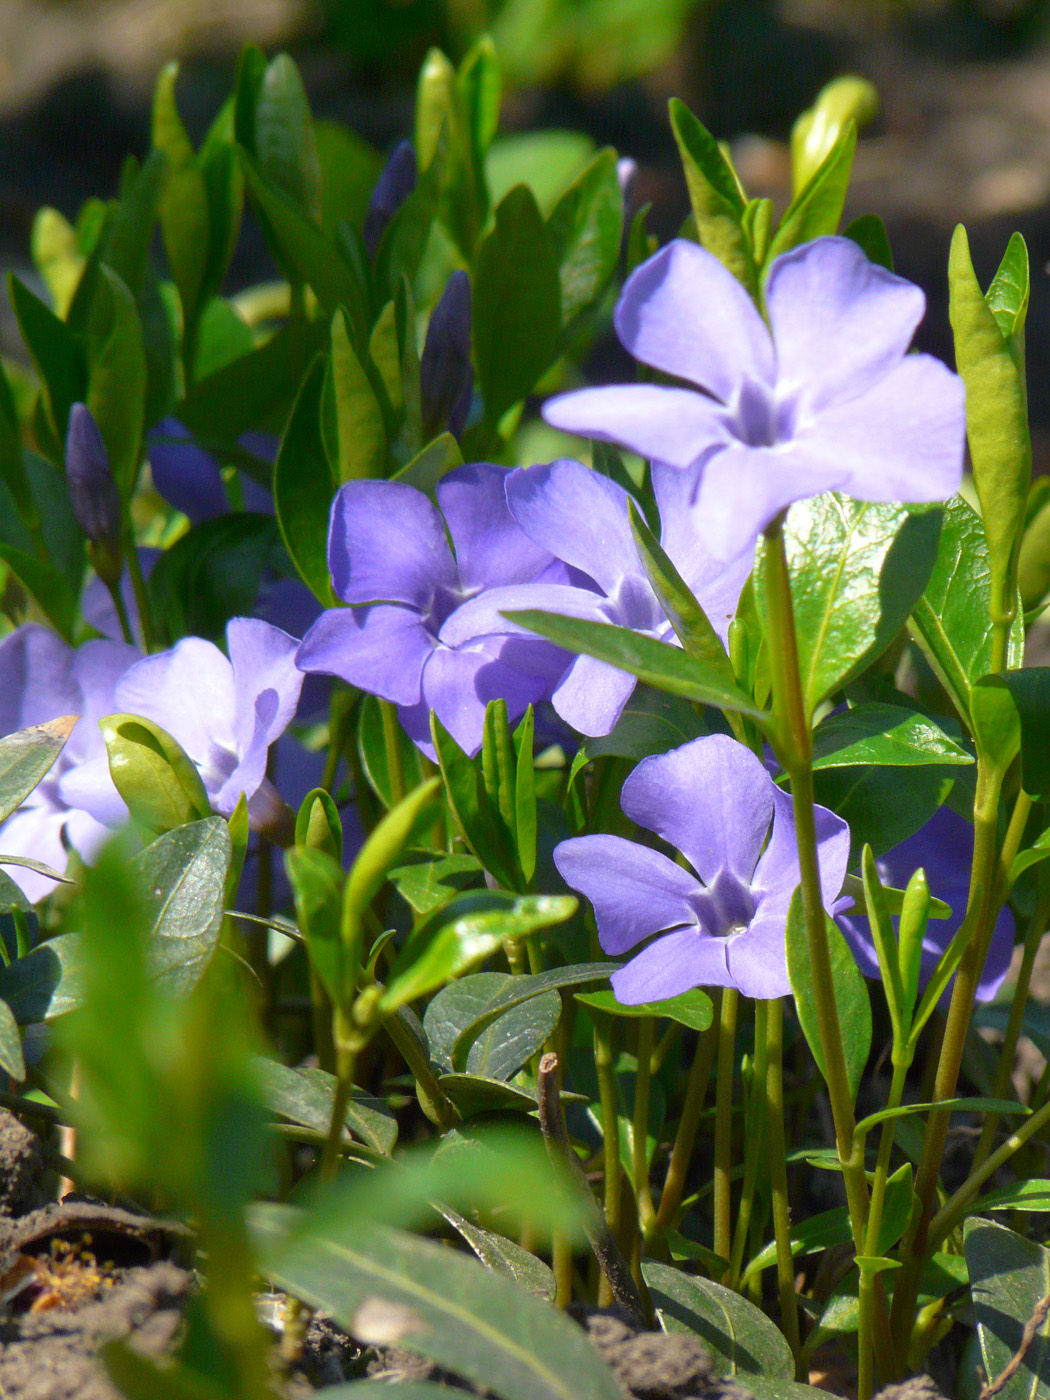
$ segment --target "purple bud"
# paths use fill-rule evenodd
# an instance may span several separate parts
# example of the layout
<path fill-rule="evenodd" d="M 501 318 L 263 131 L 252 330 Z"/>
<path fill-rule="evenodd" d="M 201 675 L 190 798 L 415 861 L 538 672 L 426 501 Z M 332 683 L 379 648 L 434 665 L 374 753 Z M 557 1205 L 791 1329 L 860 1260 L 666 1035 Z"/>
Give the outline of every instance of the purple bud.
<path fill-rule="evenodd" d="M 398 210 L 415 188 L 417 173 L 416 153 L 411 142 L 406 140 L 399 143 L 391 155 L 373 191 L 363 227 L 363 240 L 370 257 L 374 257 L 386 228 Z"/>
<path fill-rule="evenodd" d="M 120 497 L 112 472 L 105 443 L 90 411 L 84 403 L 75 403 L 70 411 L 66 445 L 66 470 L 70 498 L 77 521 L 89 542 L 119 556 L 122 527 L 122 517 Z"/>
<path fill-rule="evenodd" d="M 473 381 L 471 358 L 471 290 L 469 278 L 464 271 L 456 271 L 452 275 L 444 292 L 431 316 L 420 364 L 422 409 L 424 433 L 427 438 L 447 428 L 457 438 L 462 431 L 470 405 Z"/>
<path fill-rule="evenodd" d="M 616 172 L 625 206 L 630 203 L 634 182 L 638 173 L 638 165 L 631 157 L 622 157 L 617 161 Z"/>

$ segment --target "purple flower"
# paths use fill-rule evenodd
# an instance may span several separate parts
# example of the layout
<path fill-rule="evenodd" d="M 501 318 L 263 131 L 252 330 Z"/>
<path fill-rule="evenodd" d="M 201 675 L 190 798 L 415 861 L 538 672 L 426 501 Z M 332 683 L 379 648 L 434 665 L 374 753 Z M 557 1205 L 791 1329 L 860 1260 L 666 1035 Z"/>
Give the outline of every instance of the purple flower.
<path fill-rule="evenodd" d="M 695 526 L 713 556 L 727 560 L 739 555 L 791 503 L 835 488 L 864 501 L 935 501 L 951 496 L 960 484 L 965 432 L 964 393 L 961 380 L 933 357 L 905 354 L 926 302 L 920 289 L 868 261 L 855 243 L 840 237 L 823 237 L 782 255 L 772 263 L 765 294 L 769 327 L 742 286 L 712 253 L 693 243 L 675 240 L 636 270 L 625 285 L 614 317 L 619 338 L 636 359 L 697 387 L 640 384 L 587 389 L 548 402 L 544 417 L 557 428 L 625 445 L 651 459 L 697 471 Z"/>
<path fill-rule="evenodd" d="M 566 570 L 521 530 L 508 512 L 504 489 L 507 469 L 479 463 L 449 472 L 435 488 L 440 512 L 423 493 L 401 482 L 355 480 L 339 490 L 332 509 L 328 557 L 335 593 L 353 607 L 326 611 L 306 636 L 296 660 L 301 670 L 336 675 L 397 705 L 405 730 L 425 752 L 433 753 L 429 740 L 429 712 L 432 708 L 460 745 L 472 753 L 480 747 L 485 707 L 490 699 L 505 698 L 512 719 L 545 695 L 564 666 L 564 653 L 537 639 L 519 635 L 502 618 L 471 631 L 456 624 L 464 603 L 492 588 L 542 577 L 566 578 Z"/>
<path fill-rule="evenodd" d="M 678 645 L 676 636 L 645 575 L 630 528 L 627 493 L 610 479 L 568 459 L 513 471 L 506 483 L 509 511 L 527 537 L 572 568 L 571 581 L 538 581 L 491 591 L 465 606 L 448 624 L 447 639 L 455 644 L 459 637 L 514 625 L 500 621 L 502 613 L 533 607 L 573 617 L 614 624 Z M 745 579 L 753 567 L 750 550 L 728 565 L 712 559 L 697 537 L 687 499 L 691 483 L 689 474 L 655 466 L 653 484 L 661 514 L 663 546 L 724 641 Z M 552 698 L 557 713 L 581 733 L 592 736 L 607 734 L 614 726 L 636 685 L 635 677 L 593 658 L 579 655 L 559 679 Z"/>
<path fill-rule="evenodd" d="M 97 562 L 119 577 L 121 562 L 122 514 L 120 498 L 103 438 L 90 411 L 84 403 L 75 403 L 70 410 L 65 459 L 70 499 L 77 522 L 90 544 L 97 547 Z"/>
<path fill-rule="evenodd" d="M 461 270 L 453 273 L 431 316 L 420 364 L 420 384 L 424 439 L 428 439 L 447 429 L 457 438 L 461 435 L 470 408 L 473 379 L 471 356 L 471 293 L 469 277 Z"/>
<path fill-rule="evenodd" d="M 198 444 L 189 430 L 177 419 L 169 417 L 159 422 L 151 431 L 148 438 L 148 452 L 154 487 L 167 503 L 183 513 L 195 524 L 230 512 L 230 505 L 219 463 L 213 455 Z M 274 509 L 271 493 L 242 472 L 241 486 L 245 509 L 262 514 L 272 514 Z M 270 434 L 248 431 L 238 440 L 241 447 L 267 462 L 276 458 L 277 440 Z"/>
<path fill-rule="evenodd" d="M 693 868 L 687 869 L 658 851 L 612 835 L 589 835 L 562 842 L 554 851 L 555 864 L 567 883 L 592 901 L 602 947 L 611 955 L 620 955 L 654 933 L 660 935 L 611 978 L 616 997 L 626 1005 L 664 999 L 698 986 L 728 986 L 754 998 L 776 998 L 790 993 L 785 951 L 785 925 L 791 898 L 800 881 L 792 799 L 778 788 L 753 752 L 725 735 L 700 737 L 671 752 L 642 760 L 623 785 L 621 804 L 627 817 L 677 848 Z M 819 806 L 815 810 L 824 903 L 831 910 L 845 877 L 849 855 L 849 830 L 842 818 Z"/>
<path fill-rule="evenodd" d="M 48 629 L 31 623 L 17 629 L 0 643 L 0 735 L 70 714 L 81 716 L 57 761 L 23 805 L 0 827 L 0 852 L 34 858 L 64 872 L 71 847 L 89 861 L 115 828 L 127 820 L 127 810 L 111 780 L 98 720 L 114 710 L 114 691 L 119 680 L 140 655 L 135 649 L 118 641 L 96 640 L 74 650 Z M 54 882 L 24 867 L 2 867 L 34 902 L 53 891 Z"/>
<path fill-rule="evenodd" d="M 228 659 L 214 644 L 195 637 L 186 638 L 169 651 L 141 659 L 117 685 L 114 709 L 150 718 L 171 734 L 195 763 L 215 811 L 229 817 L 243 790 L 254 830 L 268 828 L 277 821 L 283 809 L 279 797 L 266 775 L 269 746 L 282 734 L 295 714 L 303 678 L 293 662 L 298 640 L 258 619 L 234 618 L 227 626 Z"/>
<path fill-rule="evenodd" d="M 363 227 L 363 241 L 370 257 L 374 257 L 387 227 L 398 210 L 415 188 L 417 176 L 417 158 L 412 142 L 405 140 L 396 146 L 379 178 L 372 194 Z"/>
<path fill-rule="evenodd" d="M 972 825 L 945 805 L 918 831 L 875 862 L 882 882 L 891 887 L 904 889 L 915 870 L 924 868 L 932 895 L 950 904 L 953 915 L 945 920 L 929 919 L 920 962 L 920 988 L 924 986 L 963 920 L 967 905 L 974 840 Z M 982 1002 L 994 1000 L 1007 974 L 1013 952 L 1015 924 L 1009 909 L 1001 910 L 975 997 Z M 863 973 L 870 978 L 882 978 L 868 919 L 861 914 L 838 917 L 838 921 Z M 945 1004 L 950 994 L 950 986 L 944 997 Z"/>

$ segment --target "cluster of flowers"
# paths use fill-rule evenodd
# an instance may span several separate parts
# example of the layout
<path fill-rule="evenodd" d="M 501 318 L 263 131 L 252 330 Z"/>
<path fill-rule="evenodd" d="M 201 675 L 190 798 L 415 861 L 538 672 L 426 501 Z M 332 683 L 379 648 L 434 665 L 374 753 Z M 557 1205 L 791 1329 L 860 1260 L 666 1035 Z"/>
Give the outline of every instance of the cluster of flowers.
<path fill-rule="evenodd" d="M 272 826 L 281 801 L 266 775 L 269 750 L 295 716 L 305 674 L 332 675 L 395 704 L 406 732 L 430 755 L 430 710 L 470 754 L 480 748 L 486 704 L 502 697 L 512 719 L 544 700 L 577 733 L 595 737 L 612 731 L 635 687 L 634 677 L 589 657 L 574 657 L 507 621 L 505 613 L 531 607 L 620 626 L 673 645 L 678 641 L 638 558 L 624 489 L 574 460 L 514 470 L 481 462 L 444 476 L 431 499 L 404 482 L 356 481 L 343 485 L 333 503 L 328 553 L 333 590 L 347 606 L 322 612 L 300 636 L 261 618 L 236 618 L 227 627 L 227 654 L 192 636 L 159 656 L 104 637 L 74 650 L 41 626 L 23 626 L 0 645 L 4 732 L 71 712 L 84 716 L 54 771 L 0 833 L 0 849 L 64 866 L 66 842 L 87 858 L 126 813 L 111 779 L 96 719 L 115 710 L 141 714 L 166 728 L 196 763 L 216 812 L 229 815 L 243 791 L 256 829 Z M 548 403 L 545 417 L 556 427 L 625 445 L 650 459 L 664 549 L 724 642 L 762 530 L 794 500 L 835 488 L 866 500 L 940 500 L 960 484 L 964 423 L 961 383 L 937 360 L 906 353 L 924 306 L 921 291 L 873 264 L 847 239 L 825 237 L 775 260 L 764 292 L 768 325 L 742 287 L 714 257 L 695 244 L 675 241 L 632 275 L 616 309 L 617 334 L 638 361 L 694 387 L 651 383 L 584 390 Z M 750 750 L 718 734 L 640 763 L 623 788 L 624 813 L 682 854 L 692 871 L 657 851 L 613 836 L 591 835 L 561 843 L 555 860 L 565 880 L 593 903 L 603 946 L 616 955 L 660 933 L 614 980 L 617 995 L 630 1002 L 659 999 L 698 985 L 730 985 L 759 998 L 785 995 L 784 922 L 798 873 L 791 802 Z M 218 469 L 170 423 L 153 446 L 155 480 L 183 508 L 201 517 L 227 508 Z M 849 856 L 849 832 L 840 817 L 817 809 L 826 907 L 835 914 Z M 982 991 L 999 985 L 1013 938 L 1002 925 Z M 459 326 L 470 291 L 463 279 L 450 288 L 444 319 Z M 470 380 L 461 378 L 443 413 L 462 419 Z M 33 899 L 46 893 L 43 877 L 19 870 L 16 876 Z M 870 948 L 861 919 L 843 923 L 856 948 Z M 86 611 L 99 630 L 117 635 L 96 600 Z M 73 417 L 79 443 L 94 443 L 79 408 Z M 957 865 L 965 855 L 965 838 L 949 848 Z"/>

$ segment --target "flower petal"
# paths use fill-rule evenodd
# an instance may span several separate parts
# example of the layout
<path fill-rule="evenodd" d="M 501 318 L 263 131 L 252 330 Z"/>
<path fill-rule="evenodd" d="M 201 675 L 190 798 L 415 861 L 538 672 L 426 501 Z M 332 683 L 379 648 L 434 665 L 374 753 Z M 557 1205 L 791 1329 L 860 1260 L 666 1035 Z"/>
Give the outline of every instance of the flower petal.
<path fill-rule="evenodd" d="M 778 390 L 800 391 L 808 410 L 816 413 L 840 398 L 854 398 L 872 387 L 903 358 L 925 310 L 925 295 L 919 288 L 870 261 L 850 238 L 823 236 L 775 259 L 767 281 L 766 301 L 776 349 Z"/>
<path fill-rule="evenodd" d="M 728 938 L 726 956 L 732 984 L 744 995 L 758 999 L 772 999 L 791 994 L 786 959 L 785 923 L 783 918 L 766 918 L 758 917 L 745 931 Z"/>
<path fill-rule="evenodd" d="M 615 327 L 622 343 L 635 358 L 665 372 L 696 384 L 724 402 L 729 402 L 742 378 L 773 384 L 774 355 L 769 333 L 752 299 L 735 276 L 713 254 L 695 242 L 675 239 L 628 277 L 614 314 Z"/>
<path fill-rule="evenodd" d="M 705 935 L 700 929 L 688 928 L 669 933 L 656 940 L 611 977 L 611 984 L 618 1000 L 626 1005 L 662 1000 L 698 987 L 735 986 L 727 965 L 725 941 Z"/>
<path fill-rule="evenodd" d="M 299 645 L 298 639 L 258 618 L 233 618 L 227 625 L 227 644 L 233 669 L 235 716 L 234 728 L 238 752 L 244 757 L 256 739 L 264 739 L 264 750 L 285 730 L 295 714 L 304 676 L 294 662 Z M 269 716 L 264 733 L 259 734 L 258 696 L 267 691 L 273 691 L 275 703 L 267 708 Z"/>
<path fill-rule="evenodd" d="M 473 464 L 451 471 L 436 486 L 436 496 L 453 540 L 461 588 L 471 590 L 529 582 L 552 563 L 554 553 L 530 539 L 509 511 L 505 487 L 511 472 L 506 468 L 484 464 Z"/>
<path fill-rule="evenodd" d="M 821 466 L 839 478 L 834 485 L 859 500 L 921 502 L 947 500 L 958 490 L 962 477 L 965 430 L 964 388 L 961 379 L 930 355 L 909 355 L 860 398 L 834 403 L 794 439 L 792 451 L 816 473 Z M 794 499 L 814 492 L 800 491 Z"/>
<path fill-rule="evenodd" d="M 615 726 L 637 683 L 635 676 L 594 658 L 580 655 L 569 667 L 553 694 L 552 702 L 558 715 L 580 733 L 593 738 L 608 734 Z"/>
<path fill-rule="evenodd" d="M 769 842 L 762 854 L 754 873 L 753 888 L 762 894 L 760 913 L 764 917 L 786 918 L 791 896 L 801 880 L 797 849 L 794 807 L 790 796 L 772 783 L 774 810 L 773 827 Z M 842 889 L 849 862 L 850 838 L 848 824 L 840 817 L 818 804 L 814 809 L 821 886 L 825 909 L 829 910 Z"/>
<path fill-rule="evenodd" d="M 434 638 L 423 626 L 417 613 L 410 608 L 379 605 L 365 609 L 335 609 L 324 612 L 308 633 L 296 654 L 296 664 L 301 670 L 338 676 L 350 683 L 399 705 L 412 705 L 420 701 L 422 668 L 435 646 Z"/>
<path fill-rule="evenodd" d="M 683 853 L 707 885 L 724 869 L 749 884 L 772 819 L 775 787 L 758 758 L 748 748 L 725 735 L 703 736 L 669 752 L 643 759 L 624 783 L 621 802 L 624 811 L 634 822 L 656 833 Z"/>
<path fill-rule="evenodd" d="M 502 698 L 507 702 L 509 720 L 513 723 L 525 710 L 528 704 L 537 702 L 544 696 L 549 684 L 548 677 L 530 675 L 502 662 L 501 654 L 509 639 L 497 636 L 480 639 L 469 646 L 455 650 L 441 646 L 432 653 L 423 670 L 422 697 L 428 708 L 433 709 L 445 727 L 468 754 L 474 755 L 481 747 L 486 707 L 490 700 Z"/>
<path fill-rule="evenodd" d="M 457 575 L 440 513 L 423 493 L 403 483 L 388 481 L 353 481 L 342 485 L 333 502 L 328 545 L 328 560 L 335 593 L 348 603 L 400 602 L 426 611 L 436 588 L 455 588 Z"/>
<path fill-rule="evenodd" d="M 563 458 L 545 466 L 518 468 L 507 477 L 506 496 L 511 514 L 529 538 L 544 549 L 593 578 L 607 595 L 615 595 L 625 575 L 641 576 L 643 572 L 630 528 L 627 493 L 617 484 L 580 463 Z"/>
<path fill-rule="evenodd" d="M 66 769 L 57 783 L 57 790 L 61 799 L 68 807 L 82 810 L 107 827 L 113 828 L 121 825 L 128 820 L 128 809 L 112 781 L 107 757 L 104 751 L 101 755 Z M 96 727 L 101 747 L 101 735 Z"/>
<path fill-rule="evenodd" d="M 7 734 L 27 726 L 41 723 L 64 714 L 81 713 L 82 696 L 73 674 L 75 652 L 53 632 L 39 624 L 27 624 L 18 628 L 0 643 L 0 734 Z"/>
<path fill-rule="evenodd" d="M 444 621 L 439 634 L 441 641 L 450 646 L 460 646 L 477 637 L 497 634 L 534 635 L 518 624 L 507 619 L 506 613 L 528 609 L 547 611 L 574 618 L 582 618 L 607 623 L 609 619 L 601 594 L 565 584 L 528 583 L 488 589 L 463 604 Z"/>
<path fill-rule="evenodd" d="M 695 391 L 680 388 L 636 384 L 579 390 L 547 401 L 542 410 L 544 419 L 556 428 L 592 439 L 620 443 L 647 458 L 661 460 L 681 469 L 691 466 L 707 452 L 733 441 L 722 405 Z"/>
<path fill-rule="evenodd" d="M 695 926 L 698 920 L 690 898 L 697 888 L 693 877 L 663 854 L 613 835 L 590 835 L 562 841 L 554 850 L 554 863 L 567 884 L 587 897 L 594 908 L 600 942 L 605 951 L 616 956 L 656 932 L 684 924 Z"/>
<path fill-rule="evenodd" d="M 234 746 L 235 693 L 232 666 L 217 646 L 198 637 L 185 638 L 169 651 L 144 658 L 131 667 L 116 688 L 115 700 L 118 711 L 142 715 L 163 727 L 198 765 L 207 763 L 215 748 L 232 751 Z"/>

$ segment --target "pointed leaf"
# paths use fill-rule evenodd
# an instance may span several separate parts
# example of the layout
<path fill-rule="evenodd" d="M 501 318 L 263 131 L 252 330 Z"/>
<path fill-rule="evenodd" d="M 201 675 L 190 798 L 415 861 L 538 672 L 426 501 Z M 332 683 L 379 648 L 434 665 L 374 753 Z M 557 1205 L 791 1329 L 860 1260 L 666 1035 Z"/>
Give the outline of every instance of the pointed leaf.
<path fill-rule="evenodd" d="M 871 1049 L 872 1025 L 870 1000 L 867 984 L 845 939 L 831 918 L 825 915 L 826 933 L 830 952 L 833 983 L 850 1090 L 855 1097 Z M 791 901 L 786 928 L 786 943 L 788 970 L 800 1024 L 818 1067 L 824 1074 L 824 1059 L 814 994 L 811 962 L 800 893 L 796 891 Z"/>

